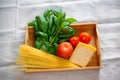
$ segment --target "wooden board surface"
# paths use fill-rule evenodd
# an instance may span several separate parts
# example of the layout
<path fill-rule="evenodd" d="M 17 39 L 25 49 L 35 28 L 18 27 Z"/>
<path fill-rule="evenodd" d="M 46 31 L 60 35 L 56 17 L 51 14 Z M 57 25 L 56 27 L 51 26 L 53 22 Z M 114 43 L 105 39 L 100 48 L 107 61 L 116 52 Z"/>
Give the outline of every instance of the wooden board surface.
<path fill-rule="evenodd" d="M 74 28 L 76 31 L 77 29 L 77 32 L 75 36 L 77 36 L 82 32 L 88 32 L 92 37 L 92 41 L 91 39 L 90 45 L 95 46 L 97 49 L 97 51 L 92 58 L 88 64 L 87 67 L 82 68 L 78 69 L 72 68 L 73 69 L 66 68 L 62 69 L 64 68 L 58 69 L 35 69 L 37 70 L 29 69 L 24 70 L 27 72 L 38 72 L 53 71 L 59 71 L 74 70 L 78 70 L 93 69 L 100 69 L 102 65 L 101 60 L 100 45 L 100 41 L 98 32 L 98 28 L 97 23 L 93 23 L 95 22 L 91 23 L 81 23 L 71 24 L 70 26 Z M 29 26 L 29 27 L 26 28 L 26 32 L 25 43 L 26 45 L 33 46 L 35 41 L 34 36 L 35 32 L 33 28 Z"/>

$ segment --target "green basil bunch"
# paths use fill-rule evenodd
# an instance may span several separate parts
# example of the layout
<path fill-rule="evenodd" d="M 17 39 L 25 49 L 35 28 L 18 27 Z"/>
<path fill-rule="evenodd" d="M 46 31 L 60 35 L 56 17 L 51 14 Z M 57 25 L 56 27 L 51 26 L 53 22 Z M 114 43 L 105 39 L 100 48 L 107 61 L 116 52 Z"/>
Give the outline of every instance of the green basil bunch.
<path fill-rule="evenodd" d="M 44 16 L 36 16 L 34 21 L 33 21 L 29 23 L 28 22 L 28 26 L 33 26 L 34 29 L 36 33 L 35 34 L 35 38 L 36 40 L 34 46 L 35 48 L 40 49 L 42 50 L 50 53 L 56 55 L 56 51 L 58 46 L 58 43 L 65 41 L 68 41 L 70 37 L 74 35 L 76 32 L 76 30 L 75 30 L 69 26 L 72 23 L 77 21 L 76 19 L 72 18 L 66 18 L 66 16 L 65 12 L 62 11 L 61 8 L 58 8 L 54 9 L 46 10 L 43 15 Z"/>

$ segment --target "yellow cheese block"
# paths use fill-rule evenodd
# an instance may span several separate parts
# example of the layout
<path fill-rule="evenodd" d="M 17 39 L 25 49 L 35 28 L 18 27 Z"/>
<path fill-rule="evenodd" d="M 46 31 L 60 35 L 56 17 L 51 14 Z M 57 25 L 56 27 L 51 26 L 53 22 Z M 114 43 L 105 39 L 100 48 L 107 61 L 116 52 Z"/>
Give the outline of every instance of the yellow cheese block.
<path fill-rule="evenodd" d="M 81 66 L 82 67 L 83 67 L 87 66 L 88 62 L 89 62 L 96 51 L 96 48 L 88 44 L 87 44 L 80 42 L 79 42 L 77 46 L 73 52 L 70 58 L 70 62 L 71 61 Z"/>

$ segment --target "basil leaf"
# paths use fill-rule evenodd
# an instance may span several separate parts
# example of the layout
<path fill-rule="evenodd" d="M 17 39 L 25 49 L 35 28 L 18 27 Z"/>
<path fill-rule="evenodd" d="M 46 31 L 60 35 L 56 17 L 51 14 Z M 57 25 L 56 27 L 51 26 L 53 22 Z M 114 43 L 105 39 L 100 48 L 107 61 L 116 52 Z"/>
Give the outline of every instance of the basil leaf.
<path fill-rule="evenodd" d="M 48 23 L 48 29 L 47 34 L 50 35 L 51 35 L 51 30 L 53 26 L 53 22 L 54 24 L 53 20 L 53 16 L 52 16 L 47 20 L 49 20 Z"/>
<path fill-rule="evenodd" d="M 29 26 L 34 26 L 34 22 L 36 21 L 31 21 L 33 22 L 29 22 L 28 25 Z"/>
<path fill-rule="evenodd" d="M 40 49 L 47 52 L 48 50 L 48 46 L 49 48 L 48 44 L 50 43 L 44 41 L 42 47 L 41 45 Z"/>
<path fill-rule="evenodd" d="M 63 19 L 65 19 L 66 15 L 65 11 L 64 13 L 63 11 Z"/>
<path fill-rule="evenodd" d="M 58 44 L 56 43 L 53 44 L 53 45 L 56 50 L 58 48 Z"/>
<path fill-rule="evenodd" d="M 39 31 L 37 24 L 35 20 L 33 21 L 29 23 L 28 22 L 28 26 L 33 26 L 33 27 L 37 33 L 38 29 Z"/>
<path fill-rule="evenodd" d="M 56 43 L 52 44 L 54 45 L 49 45 L 48 52 L 54 55 L 56 55 L 56 51 L 58 47 L 58 44 Z"/>
<path fill-rule="evenodd" d="M 34 22 L 34 28 L 36 32 L 39 31 L 39 26 L 38 28 L 37 22 Z"/>
<path fill-rule="evenodd" d="M 52 11 L 50 10 L 46 10 L 43 15 L 44 15 L 45 18 L 49 17 L 52 13 Z"/>
<path fill-rule="evenodd" d="M 46 33 L 48 28 L 48 23 L 44 17 L 42 16 L 36 16 L 37 22 L 39 25 L 41 30 Z"/>
<path fill-rule="evenodd" d="M 63 23 L 62 21 L 61 29 L 64 29 L 67 25 L 68 27 L 69 23 L 65 21 Z"/>
<path fill-rule="evenodd" d="M 41 37 L 46 39 L 44 40 L 48 40 L 48 35 L 47 34 L 40 31 L 39 31 L 35 33 L 37 34 L 35 35 L 41 36 Z"/>
<path fill-rule="evenodd" d="M 49 36 L 49 42 L 52 42 L 54 38 L 53 36 Z"/>
<path fill-rule="evenodd" d="M 70 22 L 68 23 L 70 24 L 77 21 L 75 18 L 68 18 L 64 21 Z"/>
<path fill-rule="evenodd" d="M 57 21 L 59 25 L 60 27 L 62 23 L 62 17 L 63 17 L 62 13 L 59 13 L 57 17 L 58 17 L 57 20 Z"/>
<path fill-rule="evenodd" d="M 64 37 L 69 38 L 67 37 L 72 37 L 76 32 L 74 29 L 73 31 L 65 33 L 61 33 L 60 32 L 59 37 Z"/>
<path fill-rule="evenodd" d="M 64 26 L 66 27 L 62 28 L 62 31 L 67 32 L 72 32 L 74 29 L 73 28 L 69 26 Z"/>
<path fill-rule="evenodd" d="M 37 38 L 34 45 L 35 48 L 40 49 L 43 44 L 43 43 L 40 39 L 40 37 L 37 37 Z"/>

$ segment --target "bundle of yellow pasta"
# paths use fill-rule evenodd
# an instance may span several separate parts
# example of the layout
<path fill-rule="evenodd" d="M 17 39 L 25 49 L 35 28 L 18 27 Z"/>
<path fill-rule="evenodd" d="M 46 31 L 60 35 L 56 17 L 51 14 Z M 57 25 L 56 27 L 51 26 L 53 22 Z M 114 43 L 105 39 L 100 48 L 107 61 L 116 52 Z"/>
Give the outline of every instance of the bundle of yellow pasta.
<path fill-rule="evenodd" d="M 64 59 L 59 57 L 45 52 L 34 48 L 26 45 L 21 45 L 20 48 L 20 52 L 19 50 L 20 55 L 18 59 L 17 58 L 17 63 L 22 64 L 23 68 L 26 69 L 34 69 L 32 70 L 44 68 L 46 69 L 51 68 L 76 68 L 80 67 L 76 65 L 68 60 Z"/>

